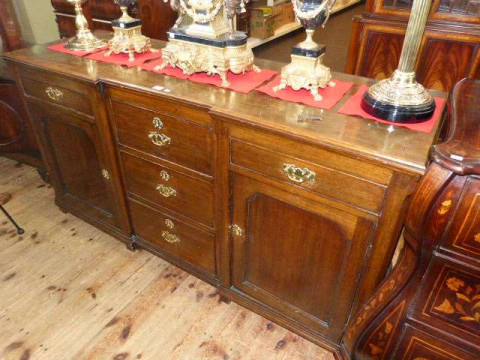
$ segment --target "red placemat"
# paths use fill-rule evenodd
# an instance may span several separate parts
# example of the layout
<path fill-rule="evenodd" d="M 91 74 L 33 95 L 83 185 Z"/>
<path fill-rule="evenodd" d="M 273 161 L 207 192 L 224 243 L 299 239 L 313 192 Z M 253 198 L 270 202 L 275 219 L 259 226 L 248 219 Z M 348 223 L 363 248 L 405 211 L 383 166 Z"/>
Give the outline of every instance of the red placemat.
<path fill-rule="evenodd" d="M 279 74 L 274 80 L 256 90 L 273 97 L 292 102 L 305 104 L 314 107 L 329 110 L 344 96 L 353 85 L 353 83 L 345 82 L 335 79 L 331 80 L 337 84 L 333 87 L 328 87 L 324 89 L 319 89 L 319 94 L 324 98 L 320 101 L 315 101 L 309 90 L 303 89 L 296 91 L 289 87 L 274 93 L 273 88 L 279 85 L 281 81 L 281 77 Z"/>
<path fill-rule="evenodd" d="M 163 59 L 159 59 L 161 60 L 156 60 L 147 62 L 141 65 L 140 64 L 140 68 L 147 71 L 151 71 L 160 74 L 170 76 L 182 79 L 188 79 L 189 75 L 184 74 L 182 70 L 178 68 L 173 68 L 170 66 L 168 66 L 162 69 L 156 70 L 155 69 L 155 68 L 163 63 Z"/>
<path fill-rule="evenodd" d="M 143 53 L 135 53 L 135 60 L 131 62 L 129 58 L 128 54 L 115 54 L 113 53 L 109 56 L 105 56 L 108 50 L 106 50 L 89 55 L 85 58 L 89 59 L 109 63 L 121 65 L 124 65 L 130 68 L 136 66 L 143 64 L 147 60 L 157 59 L 162 56 L 160 51 L 156 51 L 154 52 L 150 51 Z"/>
<path fill-rule="evenodd" d="M 350 98 L 338 112 L 343 114 L 357 116 L 368 119 L 377 121 L 381 123 L 397 126 L 405 127 L 412 130 L 425 133 L 431 133 L 437 122 L 442 114 L 443 106 L 445 99 L 439 98 L 435 98 L 436 105 L 436 109 L 431 119 L 425 122 L 416 124 L 402 124 L 386 121 L 375 117 L 367 113 L 361 108 L 361 104 L 364 93 L 368 90 L 368 86 L 363 85 L 359 89 L 355 95 Z"/>
<path fill-rule="evenodd" d="M 248 93 L 263 84 L 264 82 L 269 80 L 277 74 L 275 71 L 265 69 L 259 72 L 249 71 L 239 75 L 230 72 L 227 74 L 227 78 L 231 85 L 225 88 L 242 93 Z M 219 75 L 208 75 L 205 73 L 197 73 L 190 75 L 185 75 L 181 69 L 168 66 L 160 70 L 155 70 L 155 67 L 162 64 L 163 60 L 157 60 L 142 65 L 141 68 L 147 71 L 152 71 L 156 73 L 176 77 L 182 79 L 187 79 L 197 83 L 209 84 L 221 87 L 222 82 Z"/>
<path fill-rule="evenodd" d="M 72 55 L 79 57 L 83 57 L 103 50 L 107 47 L 105 46 L 101 48 L 90 51 L 75 51 L 65 48 L 66 42 L 65 43 L 61 43 L 53 45 L 48 46 L 48 49 L 55 51 Z"/>
<path fill-rule="evenodd" d="M 268 69 L 264 69 L 259 72 L 256 72 L 252 70 L 246 72 L 238 75 L 228 71 L 227 79 L 231 84 L 227 87 L 224 88 L 243 93 L 248 93 L 257 88 L 270 79 L 277 75 L 277 72 Z M 194 82 L 213 85 L 221 87 L 222 82 L 219 75 L 214 75 L 210 76 L 205 73 L 194 73 L 188 79 Z"/>

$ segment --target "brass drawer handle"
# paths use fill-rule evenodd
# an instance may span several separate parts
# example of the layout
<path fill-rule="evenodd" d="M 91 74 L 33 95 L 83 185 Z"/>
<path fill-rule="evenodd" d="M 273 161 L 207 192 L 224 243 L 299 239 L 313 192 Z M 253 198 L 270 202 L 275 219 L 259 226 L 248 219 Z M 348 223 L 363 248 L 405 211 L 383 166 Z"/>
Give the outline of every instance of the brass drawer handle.
<path fill-rule="evenodd" d="M 154 144 L 161 147 L 166 146 L 171 144 L 171 140 L 169 137 L 164 134 L 157 133 L 156 131 L 151 131 L 148 136 L 149 138 L 152 142 Z"/>
<path fill-rule="evenodd" d="M 162 196 L 166 197 L 167 198 L 174 196 L 178 195 L 177 194 L 176 190 L 170 187 L 166 186 L 162 184 L 158 184 L 160 185 L 157 185 L 156 190 L 158 190 Z"/>
<path fill-rule="evenodd" d="M 291 180 L 297 183 L 303 183 L 307 181 L 310 181 L 315 182 L 316 178 L 316 173 L 307 168 L 300 168 L 296 166 L 293 164 L 284 164 L 283 169 L 284 174 Z"/>
<path fill-rule="evenodd" d="M 47 87 L 45 90 L 45 92 L 50 99 L 54 101 L 59 102 L 63 100 L 64 93 L 58 89 L 56 88 L 51 87 Z"/>
<path fill-rule="evenodd" d="M 163 239 L 169 243 L 173 244 L 178 243 L 180 243 L 181 239 L 177 236 L 167 231 L 162 231 L 162 235 Z"/>

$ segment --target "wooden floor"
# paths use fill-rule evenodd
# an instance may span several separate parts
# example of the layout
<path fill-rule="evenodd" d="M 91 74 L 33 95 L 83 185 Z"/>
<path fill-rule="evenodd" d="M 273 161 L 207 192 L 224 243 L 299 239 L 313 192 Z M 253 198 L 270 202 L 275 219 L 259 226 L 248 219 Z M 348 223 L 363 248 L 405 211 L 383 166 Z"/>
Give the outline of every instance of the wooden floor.
<path fill-rule="evenodd" d="M 145 251 L 130 252 L 116 240 L 72 216 L 61 212 L 54 204 L 53 191 L 49 185 L 45 185 L 33 169 L 0 157 L 0 200 L 26 230 L 25 236 L 18 236 L 9 223 L 0 215 L 0 359 L 38 360 L 93 359 L 112 359 L 116 360 L 137 359 L 258 359 L 334 359 L 330 353 L 257 315 L 235 304 L 221 301 L 214 288 Z"/>

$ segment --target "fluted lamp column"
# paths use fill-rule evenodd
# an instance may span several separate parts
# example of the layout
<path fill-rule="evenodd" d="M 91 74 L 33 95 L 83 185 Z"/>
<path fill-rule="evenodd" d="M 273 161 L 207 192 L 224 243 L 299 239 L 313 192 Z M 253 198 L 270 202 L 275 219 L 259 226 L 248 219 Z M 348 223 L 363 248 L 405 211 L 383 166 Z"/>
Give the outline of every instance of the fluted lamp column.
<path fill-rule="evenodd" d="M 83 13 L 82 5 L 86 0 L 68 0 L 68 2 L 74 4 L 76 13 L 75 22 L 77 32 L 75 37 L 69 40 L 65 47 L 71 50 L 76 51 L 91 51 L 105 46 L 107 44 L 105 42 L 99 39 L 89 30 L 88 26 L 88 22 Z"/>
<path fill-rule="evenodd" d="M 362 108 L 370 114 L 385 120 L 401 123 L 417 123 L 426 121 L 433 115 L 436 106 L 433 98 L 427 90 L 420 84 L 416 80 L 415 67 L 427 21 L 432 2 L 432 0 L 414 0 L 408 25 L 401 56 L 398 68 L 390 78 L 379 82 L 373 85 L 365 94 L 362 103 Z"/>

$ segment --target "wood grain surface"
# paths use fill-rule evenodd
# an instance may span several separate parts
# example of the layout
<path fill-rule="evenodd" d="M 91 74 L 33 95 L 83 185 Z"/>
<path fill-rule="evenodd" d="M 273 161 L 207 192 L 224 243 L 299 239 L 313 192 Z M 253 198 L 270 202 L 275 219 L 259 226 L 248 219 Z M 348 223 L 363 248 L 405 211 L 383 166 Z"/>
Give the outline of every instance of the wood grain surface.
<path fill-rule="evenodd" d="M 145 251 L 130 252 L 118 241 L 75 217 L 61 212 L 54 204 L 54 191 L 39 178 L 34 169 L 0 157 L 0 194 L 7 194 L 5 206 L 26 230 L 26 235 L 18 236 L 4 217 L 0 218 L 0 359 L 96 359 L 290 359 L 333 359 L 332 354 L 232 302 L 227 304 L 214 288 Z"/>

